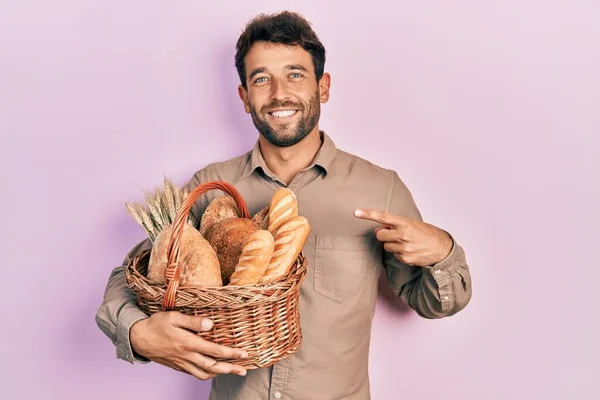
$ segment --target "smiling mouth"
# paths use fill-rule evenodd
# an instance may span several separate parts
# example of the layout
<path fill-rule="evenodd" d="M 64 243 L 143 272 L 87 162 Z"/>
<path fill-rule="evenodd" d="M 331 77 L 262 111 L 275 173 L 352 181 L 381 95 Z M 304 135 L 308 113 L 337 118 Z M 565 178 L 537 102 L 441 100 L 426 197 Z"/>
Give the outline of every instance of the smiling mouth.
<path fill-rule="evenodd" d="M 297 110 L 275 110 L 277 111 L 268 112 L 269 115 L 276 118 L 283 118 L 290 117 L 294 115 L 299 111 Z"/>

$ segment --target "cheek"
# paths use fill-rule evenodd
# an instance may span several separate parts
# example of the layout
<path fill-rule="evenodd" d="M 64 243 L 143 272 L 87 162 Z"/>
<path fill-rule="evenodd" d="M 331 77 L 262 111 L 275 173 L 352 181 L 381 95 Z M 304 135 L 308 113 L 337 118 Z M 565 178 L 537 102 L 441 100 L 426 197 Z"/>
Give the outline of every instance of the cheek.
<path fill-rule="evenodd" d="M 254 91 L 253 93 L 249 93 L 247 100 L 250 107 L 254 109 L 256 112 L 260 113 L 261 108 L 265 105 L 268 104 L 268 96 L 267 96 L 259 91 Z"/>
<path fill-rule="evenodd" d="M 319 101 L 319 93 L 318 88 L 314 85 L 305 85 L 305 87 L 299 89 L 295 95 L 297 99 L 303 103 L 307 108 L 313 108 L 314 103 Z"/>
<path fill-rule="evenodd" d="M 309 103 L 312 98 L 317 90 L 317 89 L 314 85 L 310 85 L 307 83 L 303 83 L 305 84 L 297 84 L 299 85 L 293 89 L 295 89 L 293 92 L 295 96 L 303 101 Z"/>

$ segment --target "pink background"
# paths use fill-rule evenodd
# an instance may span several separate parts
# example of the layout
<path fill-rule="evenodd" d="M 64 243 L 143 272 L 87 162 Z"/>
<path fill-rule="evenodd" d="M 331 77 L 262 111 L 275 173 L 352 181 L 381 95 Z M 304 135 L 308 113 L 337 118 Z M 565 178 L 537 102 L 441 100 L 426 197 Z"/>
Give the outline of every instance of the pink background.
<path fill-rule="evenodd" d="M 236 95 L 237 77 L 233 64 L 234 44 L 245 22 L 258 12 L 287 8 L 300 11 L 311 20 L 329 52 L 326 68 L 332 75 L 332 98 L 323 110 L 322 126 L 342 148 L 397 171 L 412 191 L 426 220 L 451 231 L 466 249 L 473 275 L 474 293 L 470 306 L 451 319 L 428 321 L 404 311 L 383 288 L 374 323 L 370 369 L 373 399 L 598 399 L 599 317 L 600 129 L 600 6 L 594 1 L 370 1 L 366 3 L 306 1 L 215 1 L 64 1 L 4 1 L 0 7 L 0 147 L 2 198 L 2 325 L 0 341 L 3 399 L 206 399 L 209 384 L 153 364 L 132 366 L 115 358 L 114 347 L 95 325 L 94 319 L 109 273 L 144 233 L 126 213 L 123 202 L 141 199 L 142 191 L 160 184 L 164 174 L 183 184 L 198 167 L 247 151 L 257 136 Z"/>

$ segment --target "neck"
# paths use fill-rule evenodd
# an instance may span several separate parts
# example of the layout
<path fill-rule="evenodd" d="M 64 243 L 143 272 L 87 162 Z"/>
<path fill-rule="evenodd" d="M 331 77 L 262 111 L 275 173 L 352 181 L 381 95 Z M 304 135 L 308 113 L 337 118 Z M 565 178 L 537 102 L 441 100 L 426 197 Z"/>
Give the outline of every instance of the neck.
<path fill-rule="evenodd" d="M 311 164 L 322 144 L 319 130 L 317 125 L 313 131 L 306 136 L 303 140 L 292 146 L 282 148 L 275 146 L 269 142 L 261 135 L 259 135 L 259 143 L 262 155 L 269 169 L 287 185 L 292 181 L 299 171 L 307 167 Z"/>

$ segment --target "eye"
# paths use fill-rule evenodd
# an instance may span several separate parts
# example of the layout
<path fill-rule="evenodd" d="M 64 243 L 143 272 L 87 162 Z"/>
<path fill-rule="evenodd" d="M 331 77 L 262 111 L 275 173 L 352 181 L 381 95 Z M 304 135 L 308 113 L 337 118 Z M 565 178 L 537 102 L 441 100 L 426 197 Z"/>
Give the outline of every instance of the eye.
<path fill-rule="evenodd" d="M 254 84 L 259 84 L 263 83 L 267 81 L 267 77 L 258 77 L 258 78 L 254 80 Z"/>
<path fill-rule="evenodd" d="M 290 73 L 290 77 L 295 78 L 300 78 L 304 76 L 301 73 L 295 72 L 291 74 Z"/>

